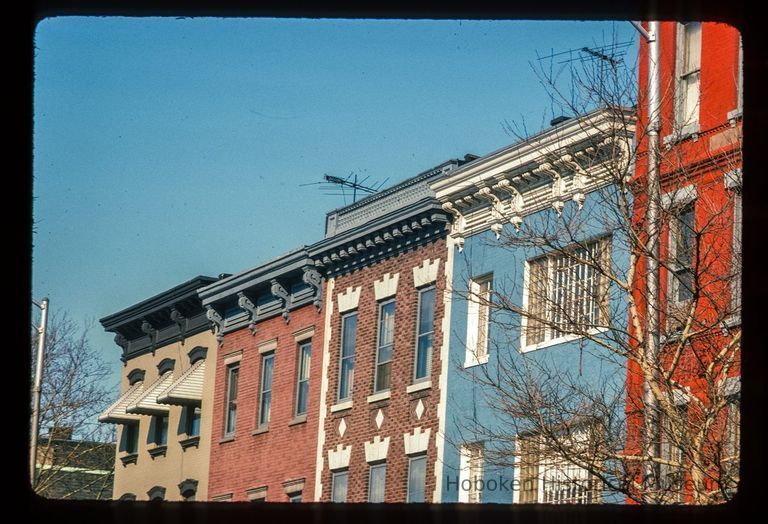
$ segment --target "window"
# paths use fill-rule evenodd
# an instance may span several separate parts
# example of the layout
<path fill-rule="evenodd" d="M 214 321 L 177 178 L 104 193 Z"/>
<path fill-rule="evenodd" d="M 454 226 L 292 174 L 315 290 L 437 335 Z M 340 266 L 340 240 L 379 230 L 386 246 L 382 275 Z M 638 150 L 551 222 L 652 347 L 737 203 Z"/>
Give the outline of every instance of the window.
<path fill-rule="evenodd" d="M 741 186 L 734 187 L 733 241 L 732 278 L 732 295 L 731 304 L 734 315 L 741 315 L 741 310 L 742 289 L 741 285 L 742 265 L 742 190 Z"/>
<path fill-rule="evenodd" d="M 467 328 L 466 345 L 465 366 L 487 362 L 488 350 L 488 330 L 492 282 L 492 273 L 482 277 L 471 279 L 469 283 Z"/>
<path fill-rule="evenodd" d="M 416 357 L 414 379 L 417 381 L 428 378 L 431 373 L 431 365 L 433 346 L 434 323 L 435 307 L 435 287 L 430 287 L 419 291 L 418 300 L 417 334 Z"/>
<path fill-rule="evenodd" d="M 259 410 L 258 427 L 264 427 L 269 425 L 270 416 L 273 370 L 274 364 L 274 353 L 262 354 L 262 369 L 259 400 Z"/>
<path fill-rule="evenodd" d="M 743 46 L 742 37 L 740 33 L 739 38 L 739 48 L 737 68 L 738 68 L 737 87 L 737 111 L 742 114 L 743 110 Z"/>
<path fill-rule="evenodd" d="M 302 502 L 302 492 L 296 492 L 298 493 L 293 493 L 289 495 L 289 502 L 292 503 L 298 503 Z"/>
<path fill-rule="evenodd" d="M 608 237 L 587 243 L 583 246 L 576 246 L 531 260 L 526 263 L 526 281 L 524 303 L 523 333 L 524 339 L 521 345 L 524 349 L 571 335 L 579 336 L 582 332 L 604 328 L 608 318 L 607 309 L 608 301 L 607 278 L 596 269 L 609 263 L 608 253 L 610 244 Z"/>
<path fill-rule="evenodd" d="M 331 502 L 346 502 L 347 498 L 348 474 L 348 470 L 332 472 L 332 481 Z"/>
<path fill-rule="evenodd" d="M 693 268 L 695 237 L 695 208 L 694 203 L 691 202 L 681 207 L 676 209 L 670 221 L 670 266 L 672 274 L 671 289 L 671 303 L 684 303 L 693 298 Z"/>
<path fill-rule="evenodd" d="M 678 25 L 677 50 L 676 66 L 677 70 L 676 113 L 676 127 L 684 134 L 697 131 L 699 114 L 700 84 L 701 40 L 701 22 L 690 22 Z"/>
<path fill-rule="evenodd" d="M 375 503 L 384 502 L 385 493 L 386 471 L 386 463 L 370 465 L 369 475 L 368 498 L 368 502 Z"/>
<path fill-rule="evenodd" d="M 199 436 L 200 430 L 201 408 L 200 406 L 186 406 L 185 409 L 186 415 L 185 432 L 188 437 Z"/>
<path fill-rule="evenodd" d="M 534 438 L 517 438 L 518 465 L 520 488 L 519 503 L 536 503 L 539 499 L 539 464 L 540 460 L 539 449 L 539 442 Z"/>
<path fill-rule="evenodd" d="M 392 352 L 394 336 L 395 308 L 395 301 L 391 300 L 379 304 L 379 324 L 374 387 L 374 392 L 378 392 L 390 389 Z"/>
<path fill-rule="evenodd" d="M 236 428 L 237 402 L 238 390 L 239 364 L 236 364 L 229 367 L 227 373 L 227 387 L 226 406 L 225 429 L 225 435 L 233 435 Z"/>
<path fill-rule="evenodd" d="M 354 360 L 356 338 L 357 316 L 357 311 L 346 315 L 342 318 L 341 339 L 341 352 L 340 365 L 339 388 L 338 400 L 344 400 L 351 397 L 353 384 Z"/>
<path fill-rule="evenodd" d="M 311 354 L 311 341 L 307 341 L 299 344 L 298 351 L 296 404 L 295 415 L 304 415 L 307 411 L 307 402 L 309 382 L 309 378 Z"/>
<path fill-rule="evenodd" d="M 426 455 L 414 456 L 409 458 L 407 495 L 407 502 L 412 503 L 423 503 L 425 500 L 426 463 Z"/>
<path fill-rule="evenodd" d="M 133 454 L 137 453 L 139 432 L 139 424 L 136 423 L 123 424 L 122 442 L 124 451 L 129 454 Z"/>
<path fill-rule="evenodd" d="M 153 418 L 153 443 L 157 446 L 163 446 L 167 445 L 168 427 L 168 415 L 155 415 Z"/>
<path fill-rule="evenodd" d="M 722 483 L 726 489 L 732 490 L 736 489 L 739 478 L 740 446 L 740 399 L 738 395 L 729 396 L 729 402 L 726 408 L 726 417 L 723 438 L 723 445 L 722 462 L 723 466 L 722 477 Z"/>
<path fill-rule="evenodd" d="M 460 480 L 459 487 L 461 491 L 460 493 L 459 502 L 477 503 L 481 502 L 483 481 L 483 463 L 484 445 L 481 441 L 462 445 L 460 453 Z"/>
<path fill-rule="evenodd" d="M 678 464 L 659 464 L 659 488 L 668 494 L 669 502 L 683 502 L 685 493 L 684 478 L 685 472 L 683 464 L 684 458 L 684 444 L 681 439 L 682 431 L 677 422 L 660 413 L 659 420 L 660 435 L 659 452 L 659 458 Z M 675 404 L 682 424 L 687 424 L 687 403 Z"/>

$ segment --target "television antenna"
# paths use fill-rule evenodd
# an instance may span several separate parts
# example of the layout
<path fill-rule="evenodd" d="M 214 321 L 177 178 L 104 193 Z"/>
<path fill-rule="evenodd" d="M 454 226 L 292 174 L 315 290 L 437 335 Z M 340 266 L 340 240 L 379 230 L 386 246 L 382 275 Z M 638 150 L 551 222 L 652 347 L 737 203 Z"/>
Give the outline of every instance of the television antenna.
<path fill-rule="evenodd" d="M 299 186 L 320 185 L 324 195 L 333 196 L 343 196 L 345 205 L 347 202 L 347 196 L 351 192 L 352 203 L 356 202 L 358 193 L 371 194 L 378 192 L 384 184 L 388 181 L 389 177 L 381 182 L 370 185 L 364 185 L 370 176 L 361 177 L 356 173 L 351 171 L 350 174 L 345 178 L 327 174 L 323 174 L 323 180 L 319 182 L 303 184 Z"/>

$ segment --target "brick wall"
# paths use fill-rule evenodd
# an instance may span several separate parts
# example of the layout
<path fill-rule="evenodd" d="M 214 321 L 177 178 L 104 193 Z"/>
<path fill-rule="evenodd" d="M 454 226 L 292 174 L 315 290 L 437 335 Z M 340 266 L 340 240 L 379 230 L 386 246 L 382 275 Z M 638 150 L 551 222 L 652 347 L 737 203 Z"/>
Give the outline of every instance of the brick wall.
<path fill-rule="evenodd" d="M 231 493 L 233 502 L 248 500 L 245 490 L 267 486 L 267 501 L 286 502 L 288 497 L 283 486 L 284 482 L 304 478 L 303 501 L 312 501 L 314 490 L 319 392 L 321 380 L 321 367 L 324 312 L 309 304 L 291 312 L 288 325 L 280 315 L 257 324 L 255 336 L 246 328 L 225 335 L 216 364 L 216 377 L 209 485 L 209 499 Z M 293 334 L 312 326 L 316 329 L 313 335 L 306 420 L 297 424 L 294 420 L 298 356 L 298 345 Z M 262 358 L 257 348 L 262 343 L 277 338 L 274 365 L 270 421 L 268 431 L 256 433 Z M 224 439 L 224 424 L 227 371 L 225 359 L 241 350 L 242 355 L 238 385 L 239 390 L 235 432 L 233 438 Z"/>
<path fill-rule="evenodd" d="M 435 485 L 434 471 L 436 458 L 435 437 L 438 427 L 437 409 L 439 400 L 438 377 L 441 369 L 440 350 L 442 343 L 441 320 L 443 316 L 443 304 L 446 239 L 439 239 L 426 245 L 338 277 L 335 282 L 333 294 L 325 300 L 334 301 L 329 346 L 330 358 L 328 370 L 327 417 L 324 424 L 325 438 L 323 446 L 322 493 L 321 500 L 328 501 L 331 496 L 331 474 L 328 461 L 328 450 L 335 450 L 338 444 L 352 446 L 348 473 L 348 502 L 363 502 L 367 500 L 369 468 L 366 462 L 364 442 L 371 442 L 375 436 L 390 437 L 387 459 L 385 502 L 405 502 L 407 494 L 408 462 L 404 446 L 404 435 L 418 426 L 423 430 L 430 429 L 426 475 L 425 500 L 430 503 Z M 408 394 L 406 388 L 413 382 L 416 345 L 416 331 L 418 291 L 414 286 L 413 268 L 421 265 L 425 259 L 440 260 L 437 275 L 434 332 L 431 368 L 431 388 Z M 374 393 L 374 374 L 378 324 L 378 306 L 373 283 L 387 273 L 399 273 L 396 297 L 395 326 L 389 399 L 371 403 L 366 398 Z M 354 383 L 351 408 L 333 413 L 329 409 L 337 402 L 340 360 L 340 336 L 341 324 L 337 296 L 348 288 L 361 286 L 358 308 L 358 320 L 354 367 Z M 425 410 L 419 419 L 415 412 L 420 400 Z M 381 427 L 377 427 L 376 418 L 380 409 L 383 416 Z M 346 429 L 342 436 L 338 430 L 343 418 Z"/>

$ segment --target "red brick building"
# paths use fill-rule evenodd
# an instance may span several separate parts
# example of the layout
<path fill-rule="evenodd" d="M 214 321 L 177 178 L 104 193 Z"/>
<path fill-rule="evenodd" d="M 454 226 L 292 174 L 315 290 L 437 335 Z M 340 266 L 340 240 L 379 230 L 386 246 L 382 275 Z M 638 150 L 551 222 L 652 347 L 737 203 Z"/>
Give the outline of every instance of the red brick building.
<path fill-rule="evenodd" d="M 305 249 L 301 248 L 258 267 L 224 279 L 198 291 L 220 342 L 216 366 L 209 486 L 209 500 L 296 502 L 313 501 L 321 366 L 319 360 L 323 337 L 323 313 L 322 278 L 313 267 Z"/>
<path fill-rule="evenodd" d="M 660 63 L 662 106 L 660 180 L 661 187 L 660 302 L 661 371 L 669 376 L 660 382 L 657 444 L 659 491 L 668 491 L 658 499 L 667 502 L 715 502 L 732 496 L 738 479 L 739 433 L 741 278 L 741 180 L 742 55 L 740 33 L 733 27 L 717 22 L 660 23 Z M 647 122 L 648 46 L 641 39 L 639 67 L 637 187 L 635 217 L 638 230 L 642 230 L 646 211 L 647 143 L 645 135 Z M 627 376 L 628 453 L 638 453 L 643 443 L 643 377 L 639 365 L 630 361 Z M 634 289 L 641 316 L 645 316 L 645 261 L 641 256 Z M 684 488 L 668 489 L 673 481 Z"/>
<path fill-rule="evenodd" d="M 325 339 L 323 349 L 323 381 L 320 396 L 320 427 L 317 446 L 315 498 L 322 501 L 371 502 L 439 502 L 441 467 L 442 426 L 440 418 L 445 412 L 445 370 L 444 311 L 448 303 L 445 291 L 446 273 L 450 271 L 446 241 L 448 217 L 427 185 L 464 162 L 453 160 L 328 215 L 325 239 L 309 248 L 310 255 L 326 279 Z"/>

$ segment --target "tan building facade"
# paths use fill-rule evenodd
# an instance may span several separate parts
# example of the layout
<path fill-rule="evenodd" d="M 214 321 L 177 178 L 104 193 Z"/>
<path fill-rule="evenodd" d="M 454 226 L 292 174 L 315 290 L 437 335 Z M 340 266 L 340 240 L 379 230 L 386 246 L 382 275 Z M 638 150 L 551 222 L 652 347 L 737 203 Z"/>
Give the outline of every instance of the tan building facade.
<path fill-rule="evenodd" d="M 101 320 L 105 330 L 116 333 L 115 341 L 123 350 L 124 365 L 120 397 L 99 418 L 100 422 L 118 425 L 113 498 L 127 500 L 206 500 L 208 496 L 208 479 L 217 342 L 196 293 L 197 289 L 218 280 L 210 277 L 198 277 Z"/>

